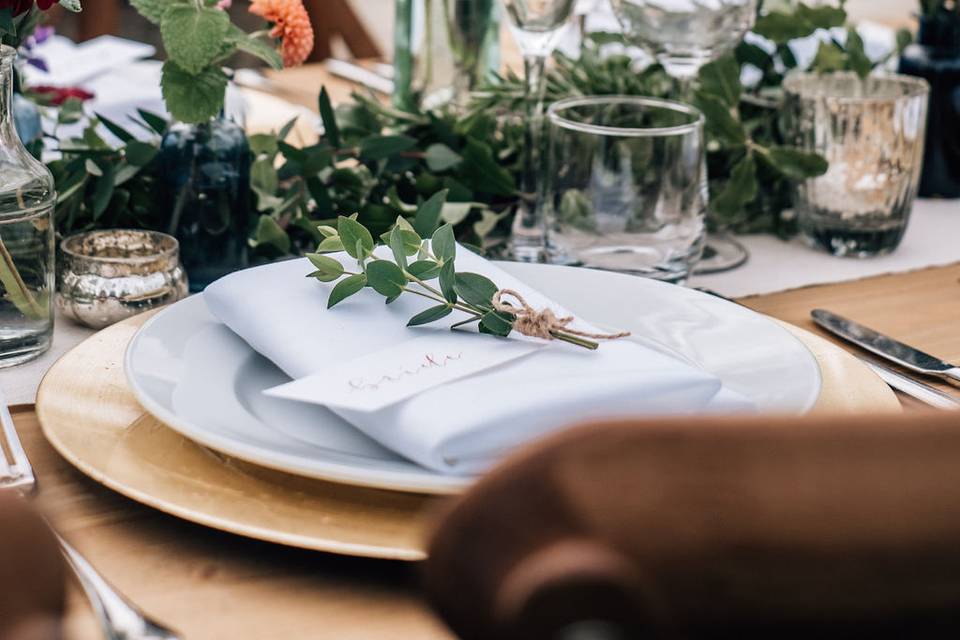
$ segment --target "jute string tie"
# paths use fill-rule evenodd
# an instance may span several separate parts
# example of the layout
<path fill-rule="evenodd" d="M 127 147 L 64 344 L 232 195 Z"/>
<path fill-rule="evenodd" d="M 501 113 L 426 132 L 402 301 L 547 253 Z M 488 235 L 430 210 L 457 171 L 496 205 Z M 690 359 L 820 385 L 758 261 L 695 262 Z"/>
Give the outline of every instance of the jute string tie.
<path fill-rule="evenodd" d="M 572 316 L 559 317 L 550 309 L 537 310 L 531 307 L 522 295 L 512 289 L 501 289 L 496 292 L 492 299 L 492 306 L 496 311 L 514 315 L 516 319 L 513 326 L 516 331 L 523 335 L 550 340 L 556 339 L 552 332 L 561 331 L 568 334 L 590 339 L 605 340 L 611 340 L 631 336 L 630 332 L 608 333 L 596 333 L 577 330 L 568 326 L 575 320 Z M 513 298 L 519 306 L 514 305 L 503 299 L 508 296 Z"/>

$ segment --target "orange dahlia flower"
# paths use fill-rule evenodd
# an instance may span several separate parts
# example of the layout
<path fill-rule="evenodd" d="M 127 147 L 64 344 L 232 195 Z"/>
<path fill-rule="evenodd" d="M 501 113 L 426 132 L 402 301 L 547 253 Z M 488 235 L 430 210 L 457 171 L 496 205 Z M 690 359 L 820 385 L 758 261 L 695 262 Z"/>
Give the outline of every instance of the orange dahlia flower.
<path fill-rule="evenodd" d="M 270 35 L 281 40 L 281 50 L 285 67 L 292 67 L 301 65 L 308 58 L 314 47 L 314 34 L 307 11 L 303 5 L 302 0 L 253 0 L 250 7 L 250 12 L 262 17 L 274 25 Z"/>

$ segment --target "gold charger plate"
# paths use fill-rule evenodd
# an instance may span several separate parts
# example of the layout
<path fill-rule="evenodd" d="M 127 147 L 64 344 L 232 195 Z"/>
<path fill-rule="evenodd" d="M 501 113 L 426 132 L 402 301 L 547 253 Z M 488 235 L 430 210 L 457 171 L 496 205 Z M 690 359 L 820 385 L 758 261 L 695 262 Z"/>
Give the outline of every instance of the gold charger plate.
<path fill-rule="evenodd" d="M 184 519 L 229 532 L 281 544 L 342 554 L 413 561 L 425 558 L 425 539 L 431 512 L 444 498 L 356 487 L 308 479 L 264 469 L 219 455 L 181 436 L 144 411 L 128 390 L 122 364 L 128 342 L 154 311 L 124 321 L 95 334 L 61 358 L 49 371 L 39 388 L 36 411 L 46 438 L 65 459 L 92 479 L 132 499 Z M 901 410 L 895 394 L 861 362 L 827 341 L 801 329 L 785 324 L 816 356 L 824 382 L 815 412 L 857 413 Z"/>

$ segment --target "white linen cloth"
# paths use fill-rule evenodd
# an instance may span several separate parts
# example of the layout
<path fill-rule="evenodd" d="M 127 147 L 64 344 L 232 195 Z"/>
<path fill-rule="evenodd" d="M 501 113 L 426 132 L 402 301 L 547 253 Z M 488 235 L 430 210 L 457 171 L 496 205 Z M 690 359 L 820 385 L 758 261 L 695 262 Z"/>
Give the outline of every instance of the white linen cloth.
<path fill-rule="evenodd" d="M 519 360 L 423 392 L 416 396 L 374 412 L 336 410 L 338 414 L 379 443 L 426 467 L 446 473 L 474 473 L 482 470 L 507 450 L 549 432 L 583 420 L 641 415 L 749 409 L 749 402 L 724 389 L 717 378 L 634 340 L 603 342 L 597 352 L 554 342 Z M 381 296 L 367 288 L 331 310 L 325 309 L 331 285 L 303 277 L 313 269 L 306 260 L 294 260 L 241 271 L 215 282 L 202 294 L 210 311 L 256 350 L 294 378 L 302 378 L 335 363 L 345 362 L 435 330 L 442 330 L 460 318 L 454 313 L 432 328 L 409 329 L 405 325 L 409 317 L 435 303 L 417 296 L 405 295 L 387 307 Z M 498 286 L 520 291 L 534 308 L 552 307 L 559 315 L 566 311 L 484 259 L 460 248 L 457 258 L 458 271 L 473 271 L 489 276 Z M 464 335 L 464 340 L 495 340 L 491 336 Z M 340 255 L 345 265 L 353 261 Z"/>

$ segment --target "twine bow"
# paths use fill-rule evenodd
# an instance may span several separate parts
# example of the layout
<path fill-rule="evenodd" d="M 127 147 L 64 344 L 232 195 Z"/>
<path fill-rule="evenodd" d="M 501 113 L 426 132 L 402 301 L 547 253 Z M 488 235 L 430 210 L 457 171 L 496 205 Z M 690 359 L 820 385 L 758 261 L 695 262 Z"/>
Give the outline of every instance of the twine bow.
<path fill-rule="evenodd" d="M 608 334 L 587 332 L 569 328 L 569 324 L 575 319 L 571 316 L 558 317 L 551 309 L 547 308 L 539 311 L 531 307 L 521 294 L 511 289 L 501 289 L 496 292 L 492 298 L 492 306 L 497 311 L 515 316 L 513 328 L 522 335 L 550 340 L 555 338 L 554 332 L 561 331 L 565 333 L 590 339 L 611 340 L 631 336 L 630 332 L 623 332 Z M 516 306 L 504 300 L 505 295 L 511 297 L 520 305 Z"/>

